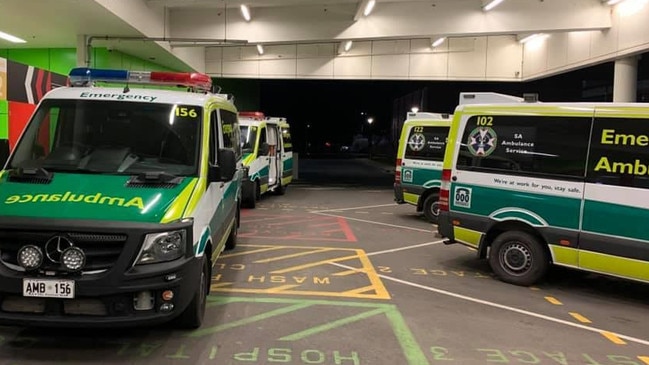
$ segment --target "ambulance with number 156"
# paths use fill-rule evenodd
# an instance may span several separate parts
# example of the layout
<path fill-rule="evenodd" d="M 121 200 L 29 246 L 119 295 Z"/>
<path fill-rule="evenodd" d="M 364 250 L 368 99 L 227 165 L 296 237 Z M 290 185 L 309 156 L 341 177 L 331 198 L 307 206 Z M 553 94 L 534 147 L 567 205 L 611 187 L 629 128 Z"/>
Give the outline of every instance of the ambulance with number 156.
<path fill-rule="evenodd" d="M 0 175 L 0 324 L 77 327 L 106 327 L 147 325 L 171 321 L 183 328 L 198 328 L 203 322 L 213 265 L 223 250 L 235 248 L 240 218 L 242 168 L 238 112 L 229 96 L 211 92 L 212 82 L 209 76 L 195 73 L 149 72 L 77 68 L 69 73 L 70 86 L 53 89 L 40 102 L 24 130 Z"/>

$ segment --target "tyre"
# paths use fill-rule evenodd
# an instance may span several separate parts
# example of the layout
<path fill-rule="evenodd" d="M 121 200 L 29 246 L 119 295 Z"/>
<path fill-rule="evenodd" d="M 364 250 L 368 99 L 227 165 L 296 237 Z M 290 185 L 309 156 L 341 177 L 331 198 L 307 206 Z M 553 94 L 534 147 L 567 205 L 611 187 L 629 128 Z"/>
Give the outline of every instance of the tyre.
<path fill-rule="evenodd" d="M 203 257 L 203 268 L 201 273 L 199 285 L 191 302 L 181 315 L 176 320 L 177 327 L 185 329 L 194 329 L 199 328 L 202 324 L 205 312 L 207 295 L 209 294 L 210 277 L 209 270 L 209 260 L 205 257 Z"/>
<path fill-rule="evenodd" d="M 237 207 L 237 211 L 235 215 L 235 220 L 232 227 L 229 235 L 225 244 L 225 249 L 227 250 L 231 250 L 235 248 L 237 243 L 238 234 L 238 230 L 240 218 L 240 211 L 239 207 Z"/>
<path fill-rule="evenodd" d="M 244 184 L 249 185 L 244 191 L 242 198 L 243 198 L 242 203 L 244 207 L 252 209 L 256 208 L 256 203 L 259 198 L 259 192 L 258 194 L 259 189 L 257 183 L 253 182 L 247 182 Z"/>
<path fill-rule="evenodd" d="M 440 211 L 438 194 L 430 194 L 424 201 L 423 206 L 423 210 L 424 214 L 428 221 L 436 225 L 438 222 Z"/>
<path fill-rule="evenodd" d="M 550 263 L 549 257 L 541 242 L 535 237 L 529 233 L 518 231 L 510 231 L 501 234 L 493 241 L 489 255 L 489 263 L 496 276 L 501 280 L 505 282 L 517 285 L 526 286 L 532 285 L 541 279 L 546 273 L 549 267 Z"/>

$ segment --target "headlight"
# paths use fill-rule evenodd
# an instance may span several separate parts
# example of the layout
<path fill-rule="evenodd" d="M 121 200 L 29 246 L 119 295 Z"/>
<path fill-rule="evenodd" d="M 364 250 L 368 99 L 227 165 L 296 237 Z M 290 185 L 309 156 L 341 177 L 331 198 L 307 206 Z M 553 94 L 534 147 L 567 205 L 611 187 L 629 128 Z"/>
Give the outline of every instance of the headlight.
<path fill-rule="evenodd" d="M 185 254 L 186 244 L 185 231 L 170 231 L 172 232 L 167 232 L 151 234 L 146 235 L 145 239 L 135 264 L 145 264 L 170 261 L 180 258 Z"/>

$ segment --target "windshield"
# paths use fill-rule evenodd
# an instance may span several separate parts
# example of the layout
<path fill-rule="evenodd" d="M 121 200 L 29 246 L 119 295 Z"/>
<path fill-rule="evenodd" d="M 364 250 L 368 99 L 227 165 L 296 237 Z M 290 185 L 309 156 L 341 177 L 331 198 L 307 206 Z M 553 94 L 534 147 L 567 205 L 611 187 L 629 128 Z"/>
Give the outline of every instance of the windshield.
<path fill-rule="evenodd" d="M 171 174 L 188 176 L 197 174 L 200 128 L 203 113 L 201 107 L 166 104 L 77 100 L 45 100 L 39 107 L 20 140 L 8 168 L 44 168 L 49 171 L 61 171 L 118 174 L 134 174 L 153 171 L 161 171 Z"/>
<path fill-rule="evenodd" d="M 241 145 L 243 153 L 252 153 L 256 142 L 257 133 L 258 129 L 256 126 L 248 126 L 240 125 L 241 133 Z"/>

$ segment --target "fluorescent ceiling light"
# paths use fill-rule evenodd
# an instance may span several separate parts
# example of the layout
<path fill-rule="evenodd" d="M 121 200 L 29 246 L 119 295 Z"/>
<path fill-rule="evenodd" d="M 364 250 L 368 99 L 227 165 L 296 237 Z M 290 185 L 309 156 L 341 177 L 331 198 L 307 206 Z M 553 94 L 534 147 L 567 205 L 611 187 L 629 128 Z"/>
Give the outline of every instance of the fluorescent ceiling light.
<path fill-rule="evenodd" d="M 433 48 L 435 48 L 442 44 L 446 39 L 446 37 L 440 37 L 433 42 L 431 46 Z"/>
<path fill-rule="evenodd" d="M 376 0 L 370 0 L 366 5 L 363 14 L 364 16 L 368 16 L 372 11 L 376 3 Z"/>
<path fill-rule="evenodd" d="M 608 0 L 607 3 L 607 5 L 614 5 L 619 3 L 625 0 Z"/>
<path fill-rule="evenodd" d="M 8 41 L 14 43 L 26 43 L 26 41 L 22 39 L 12 35 L 0 31 L 0 38 Z"/>
<path fill-rule="evenodd" d="M 259 44 L 257 44 L 257 50 L 259 55 L 263 55 L 264 54 L 264 50 L 263 45 Z"/>
<path fill-rule="evenodd" d="M 483 8 L 484 11 L 489 11 L 491 10 L 503 2 L 505 0 L 490 0 Z"/>
<path fill-rule="evenodd" d="M 247 5 L 243 4 L 242 3 L 240 7 L 243 18 L 247 21 L 250 21 L 251 19 L 250 11 Z"/>
<path fill-rule="evenodd" d="M 345 43 L 344 47 L 344 51 L 347 52 L 352 48 L 353 42 L 350 40 L 349 40 Z"/>
<path fill-rule="evenodd" d="M 524 44 L 533 40 L 540 40 L 548 37 L 549 36 L 548 34 L 540 33 L 536 33 L 527 36 L 520 39 L 519 42 Z"/>

